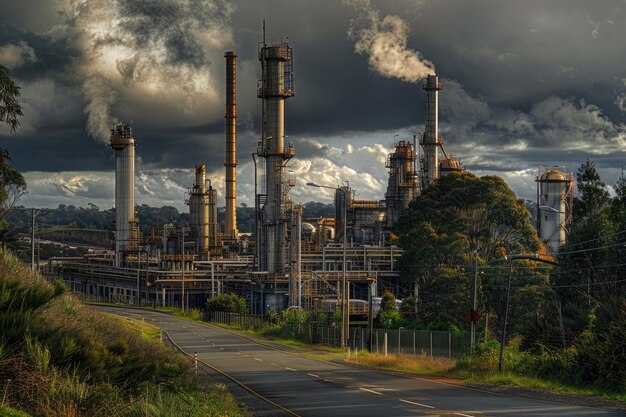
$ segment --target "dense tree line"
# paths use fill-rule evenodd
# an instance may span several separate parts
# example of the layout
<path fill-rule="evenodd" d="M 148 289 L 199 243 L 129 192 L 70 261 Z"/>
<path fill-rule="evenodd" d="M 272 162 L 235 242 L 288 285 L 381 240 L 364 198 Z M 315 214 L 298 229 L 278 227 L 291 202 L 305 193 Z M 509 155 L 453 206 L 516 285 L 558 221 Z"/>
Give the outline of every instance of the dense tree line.
<path fill-rule="evenodd" d="M 73 205 L 60 204 L 56 209 L 44 209 L 37 216 L 38 227 L 69 227 L 87 229 L 112 230 L 114 219 L 114 209 L 103 210 L 90 202 L 87 207 L 77 207 Z M 164 224 L 186 225 L 189 221 L 189 212 L 180 212 L 174 206 L 153 207 L 143 204 L 135 206 L 136 214 L 139 220 L 139 227 L 144 234 L 149 234 L 154 227 L 158 233 Z M 24 207 L 15 207 L 7 217 L 11 232 L 27 232 L 30 227 L 30 212 Z M 238 229 L 242 232 L 253 232 L 255 215 L 253 207 L 243 204 L 237 208 Z M 303 217 L 334 217 L 334 209 L 332 205 L 314 202 L 310 202 L 303 205 Z M 223 223 L 225 215 L 224 208 L 218 208 L 218 222 Z"/>
<path fill-rule="evenodd" d="M 517 261 L 512 264 L 512 287 L 509 317 L 509 332 L 524 352 L 524 360 L 517 365 L 527 373 L 560 378 L 565 381 L 620 390 L 626 389 L 626 181 L 623 175 L 614 187 L 616 195 L 611 197 L 593 162 L 588 160 L 577 170 L 577 196 L 574 201 L 574 220 L 567 228 L 567 241 L 556 256 L 557 267 L 531 261 Z M 490 334 L 500 335 L 509 265 L 504 256 L 520 254 L 546 254 L 548 249 L 539 242 L 524 202 L 516 199 L 504 181 L 496 177 L 479 177 L 466 173 L 448 175 L 426 189 L 414 200 L 398 223 L 399 243 L 406 250 L 401 260 L 403 279 L 416 289 L 417 299 L 411 312 L 419 323 L 430 324 L 446 319 L 450 325 L 467 328 L 466 315 L 469 308 L 474 256 L 478 265 L 478 307 L 483 317 L 489 313 Z M 484 319 L 478 328 L 484 328 Z"/>

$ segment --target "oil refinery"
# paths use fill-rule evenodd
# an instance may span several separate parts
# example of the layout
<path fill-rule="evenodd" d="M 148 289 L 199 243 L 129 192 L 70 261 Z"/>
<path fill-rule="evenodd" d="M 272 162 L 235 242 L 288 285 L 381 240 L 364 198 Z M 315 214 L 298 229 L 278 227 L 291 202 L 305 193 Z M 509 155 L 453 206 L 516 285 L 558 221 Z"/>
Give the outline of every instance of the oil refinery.
<path fill-rule="evenodd" d="M 439 94 L 446 91 L 437 74 L 428 75 L 424 81 L 426 123 L 423 133 L 396 141 L 385 162 L 388 174 L 386 191 L 379 201 L 358 199 L 350 183 L 306 185 L 334 189 L 335 216 L 331 218 L 304 218 L 302 207 L 291 199 L 290 191 L 297 183 L 289 174 L 289 164 L 296 155 L 296 148 L 285 139 L 285 107 L 287 100 L 295 97 L 292 47 L 286 42 L 267 44 L 263 39 L 257 51 L 261 77 L 257 84 L 257 96 L 261 103 L 261 131 L 253 158 L 255 170 L 255 227 L 252 240 L 244 239 L 237 226 L 237 54 L 233 51 L 225 52 L 225 150 L 224 161 L 225 219 L 222 225 L 218 220 L 217 192 L 201 160 L 195 166 L 195 175 L 184 198 L 191 218 L 187 226 L 168 224 L 146 236 L 141 235 L 135 213 L 135 135 L 130 125 L 121 123 L 111 129 L 110 144 L 115 153 L 115 229 L 114 250 L 90 254 L 80 258 L 54 258 L 47 264 L 47 275 L 62 277 L 73 290 L 82 292 L 92 299 L 187 308 L 204 306 L 207 298 L 232 291 L 246 298 L 251 312 L 261 314 L 296 307 L 312 311 L 334 311 L 341 302 L 351 305 L 349 314 L 363 314 L 348 301 L 374 297 L 384 288 L 397 294 L 400 287 L 397 260 L 403 251 L 393 243 L 394 226 L 412 200 L 442 176 L 467 170 L 460 158 L 448 153 L 439 132 Z M 558 169 L 546 169 L 537 176 L 537 225 L 540 238 L 554 254 L 565 241 L 565 227 L 571 220 L 573 193 L 573 177 Z"/>

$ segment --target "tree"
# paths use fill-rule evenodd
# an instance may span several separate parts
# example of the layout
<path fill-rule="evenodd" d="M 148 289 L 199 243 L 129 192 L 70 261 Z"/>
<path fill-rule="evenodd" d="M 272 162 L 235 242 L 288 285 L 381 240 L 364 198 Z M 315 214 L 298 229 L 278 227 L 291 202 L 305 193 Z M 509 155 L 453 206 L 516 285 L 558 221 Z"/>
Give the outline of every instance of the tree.
<path fill-rule="evenodd" d="M 11 78 L 9 69 L 0 65 L 0 123 L 8 125 L 13 133 L 19 125 L 18 117 L 23 115 L 18 99 L 20 95 L 20 89 Z"/>
<path fill-rule="evenodd" d="M 247 304 L 245 298 L 242 297 L 233 293 L 227 293 L 229 294 L 224 294 L 211 298 L 207 299 L 206 306 L 207 310 L 211 311 L 215 311 L 230 312 L 235 313 L 244 314 L 248 312 Z"/>
<path fill-rule="evenodd" d="M 576 176 L 577 186 L 580 197 L 575 200 L 574 205 L 574 219 L 577 221 L 581 219 L 587 218 L 593 213 L 599 210 L 604 203 L 608 202 L 609 198 L 609 194 L 604 183 L 596 169 L 594 161 L 588 159 L 578 168 Z"/>
<path fill-rule="evenodd" d="M 9 210 L 26 191 L 26 183 L 23 177 L 15 168 L 7 150 L 0 148 L 0 207 L 1 205 L 0 219 L 2 219 L 2 228 L 6 227 L 4 218 Z M 4 124 L 9 126 L 11 133 L 15 131 L 19 125 L 18 117 L 23 115 L 18 99 L 20 95 L 20 89 L 10 77 L 10 71 L 5 67 L 0 65 L 0 124 Z"/>
<path fill-rule="evenodd" d="M 403 280 L 418 286 L 417 316 L 427 324 L 434 323 L 444 311 L 458 326 L 465 325 L 464 318 L 470 306 L 470 295 L 472 252 L 477 251 L 480 263 L 496 263 L 504 270 L 504 254 L 536 253 L 541 246 L 524 201 L 517 198 L 504 181 L 496 176 L 478 177 L 469 173 L 452 173 L 441 178 L 414 199 L 396 225 L 400 246 L 405 250 L 399 262 Z M 494 287 L 485 288 L 481 297 L 483 309 L 493 313 L 499 311 L 502 292 L 499 287 L 504 279 L 504 272 L 493 275 Z M 493 295 L 483 295 L 492 291 Z"/>
<path fill-rule="evenodd" d="M 377 320 L 382 327 L 392 328 L 401 325 L 401 318 L 397 308 L 395 295 L 389 291 L 385 291 L 383 295 L 381 300 L 380 309 L 377 316 Z"/>

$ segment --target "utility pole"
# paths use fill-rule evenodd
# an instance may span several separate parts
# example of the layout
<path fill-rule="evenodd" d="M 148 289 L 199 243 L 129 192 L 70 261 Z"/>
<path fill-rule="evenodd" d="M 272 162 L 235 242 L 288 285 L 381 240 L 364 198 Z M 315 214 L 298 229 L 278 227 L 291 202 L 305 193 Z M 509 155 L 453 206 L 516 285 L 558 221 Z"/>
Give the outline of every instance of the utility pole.
<path fill-rule="evenodd" d="M 475 313 L 477 309 L 477 289 L 478 267 L 478 256 L 477 251 L 474 251 L 473 276 L 472 286 L 471 291 L 471 301 L 472 305 L 470 313 L 470 343 L 472 350 L 475 344 L 475 340 L 476 322 L 474 321 Z"/>
<path fill-rule="evenodd" d="M 182 278 L 181 305 L 182 312 L 184 313 L 185 309 L 185 252 L 184 235 L 185 231 L 184 226 L 181 230 L 181 260 L 182 258 L 181 266 L 182 270 L 181 274 Z"/>
<path fill-rule="evenodd" d="M 31 208 L 31 270 L 35 270 L 35 217 L 36 215 L 35 208 Z"/>

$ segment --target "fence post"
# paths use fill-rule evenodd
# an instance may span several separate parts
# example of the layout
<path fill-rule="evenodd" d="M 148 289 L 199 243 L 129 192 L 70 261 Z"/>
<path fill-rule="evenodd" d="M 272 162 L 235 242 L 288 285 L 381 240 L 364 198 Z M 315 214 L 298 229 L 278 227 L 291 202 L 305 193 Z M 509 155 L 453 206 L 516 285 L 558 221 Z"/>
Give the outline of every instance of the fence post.
<path fill-rule="evenodd" d="M 388 353 L 387 346 L 388 339 L 387 332 L 385 332 L 384 335 L 384 356 L 387 356 Z"/>
<path fill-rule="evenodd" d="M 451 357 L 451 331 L 448 331 L 448 346 L 449 360 Z"/>
<path fill-rule="evenodd" d="M 415 357 L 416 353 L 416 332 L 414 329 L 413 334 L 413 354 Z"/>
<path fill-rule="evenodd" d="M 376 339 L 376 352 L 378 355 L 379 351 L 379 345 L 378 334 L 378 330 L 375 331 Z"/>
<path fill-rule="evenodd" d="M 401 329 L 398 329 L 398 343 L 397 354 L 400 354 L 401 352 Z"/>
<path fill-rule="evenodd" d="M 432 330 L 429 334 L 430 344 L 430 353 L 431 359 L 433 356 L 433 337 Z"/>
<path fill-rule="evenodd" d="M 361 333 L 361 349 L 364 350 L 364 338 L 365 332 L 363 331 L 359 332 Z"/>

